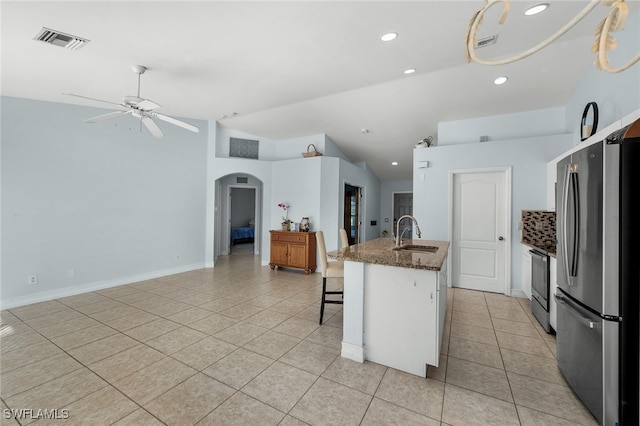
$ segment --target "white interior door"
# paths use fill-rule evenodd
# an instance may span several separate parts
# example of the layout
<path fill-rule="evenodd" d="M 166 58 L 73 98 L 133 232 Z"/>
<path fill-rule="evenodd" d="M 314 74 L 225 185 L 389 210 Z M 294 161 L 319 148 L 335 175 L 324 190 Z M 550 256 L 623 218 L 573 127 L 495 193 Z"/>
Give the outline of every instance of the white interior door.
<path fill-rule="evenodd" d="M 392 233 L 396 233 L 396 221 L 401 217 L 405 215 L 413 215 L 413 193 L 409 192 L 410 193 L 393 193 L 393 226 Z M 402 225 L 400 232 L 401 234 L 405 228 L 409 228 L 407 233 L 406 231 L 403 238 L 407 239 L 413 239 L 413 222 L 407 219 Z"/>
<path fill-rule="evenodd" d="M 507 279 L 509 248 L 508 224 L 510 215 L 510 187 L 509 170 L 489 171 L 452 172 L 451 198 L 452 202 L 452 245 L 451 249 L 452 273 L 452 286 L 471 289 L 509 294 Z"/>

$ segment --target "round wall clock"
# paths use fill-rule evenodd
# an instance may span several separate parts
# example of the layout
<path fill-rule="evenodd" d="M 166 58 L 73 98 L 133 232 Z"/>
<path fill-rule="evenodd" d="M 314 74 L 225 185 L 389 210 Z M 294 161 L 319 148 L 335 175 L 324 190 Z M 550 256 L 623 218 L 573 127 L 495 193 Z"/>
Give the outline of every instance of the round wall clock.
<path fill-rule="evenodd" d="M 589 102 L 586 106 L 583 112 L 582 116 L 580 129 L 581 133 L 581 141 L 585 140 L 596 133 L 597 129 L 598 119 L 598 108 L 596 102 Z"/>

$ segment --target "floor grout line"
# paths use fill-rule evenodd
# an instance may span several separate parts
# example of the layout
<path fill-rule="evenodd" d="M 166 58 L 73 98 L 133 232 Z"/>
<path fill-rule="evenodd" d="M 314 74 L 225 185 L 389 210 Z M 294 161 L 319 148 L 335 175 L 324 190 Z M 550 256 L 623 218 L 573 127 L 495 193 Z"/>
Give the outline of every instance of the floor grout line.
<path fill-rule="evenodd" d="M 164 422 L 161 418 L 148 411 L 144 406 L 122 392 L 111 382 L 97 373 L 69 352 L 110 338 L 125 337 L 131 339 L 136 345 L 111 353 L 106 357 L 90 363 L 97 363 L 141 345 L 160 354 L 162 358 L 135 370 L 118 380 L 134 375 L 142 370 L 167 360 L 178 363 L 192 369 L 194 373 L 163 390 L 149 402 L 145 402 L 145 406 L 200 374 L 234 389 L 232 393 L 216 406 L 202 415 L 198 421 L 205 419 L 237 394 L 241 393 L 283 414 L 282 423 L 290 416 L 301 421 L 308 421 L 290 414 L 301 401 L 310 395 L 311 389 L 319 383 L 321 378 L 330 382 L 364 394 L 369 398 L 368 402 L 358 423 L 363 423 L 373 403 L 385 382 L 385 378 L 390 379 L 390 368 L 385 369 L 375 387 L 373 394 L 366 393 L 358 388 L 324 376 L 335 362 L 340 359 L 340 350 L 326 366 L 324 361 L 317 366 L 322 366 L 322 371 L 318 374 L 311 371 L 320 371 L 313 368 L 306 370 L 297 366 L 299 361 L 289 363 L 282 360 L 297 348 L 301 348 L 305 342 L 315 345 L 319 345 L 329 349 L 336 349 L 334 339 L 336 334 L 332 331 L 327 334 L 315 334 L 324 327 L 338 330 L 341 328 L 327 323 L 337 315 L 341 315 L 342 308 L 336 309 L 333 313 L 329 310 L 325 312 L 325 324 L 316 328 L 301 338 L 298 332 L 291 329 L 292 334 L 282 332 L 274 329 L 291 320 L 300 320 L 312 322 L 310 318 L 311 311 L 318 308 L 320 297 L 318 290 L 320 283 L 318 276 L 303 277 L 293 271 L 265 271 L 265 267 L 248 262 L 254 266 L 246 267 L 247 272 L 243 275 L 244 279 L 234 278 L 230 268 L 227 274 L 221 267 L 217 276 L 210 270 L 196 270 L 163 279 L 159 278 L 98 291 L 72 296 L 64 302 L 58 300 L 50 301 L 60 304 L 64 309 L 46 313 L 41 316 L 29 317 L 34 314 L 26 306 L 23 311 L 28 320 L 22 320 L 17 314 L 15 317 L 18 324 L 26 324 L 28 328 L 21 332 L 34 332 L 43 337 L 48 343 L 53 345 L 80 365 L 102 380 L 106 385 L 100 389 L 110 386 L 135 404 L 138 408 L 130 413 L 123 415 L 120 420 L 130 415 L 140 408 L 157 420 Z M 511 378 L 508 373 L 504 351 L 508 350 L 543 359 L 548 359 L 539 355 L 500 346 L 498 338 L 499 333 L 520 338 L 539 340 L 541 344 L 552 356 L 553 354 L 548 342 L 551 338 L 545 338 L 526 311 L 526 304 L 520 301 L 511 302 L 501 301 L 483 292 L 453 288 L 448 290 L 452 292 L 451 298 L 447 298 L 449 312 L 446 317 L 447 338 L 442 340 L 446 347 L 446 353 L 442 353 L 443 347 L 438 355 L 445 361 L 441 379 L 436 381 L 442 385 L 442 400 L 439 407 L 439 421 L 444 422 L 446 401 L 455 395 L 447 391 L 448 384 L 460 389 L 504 402 L 513 406 L 517 422 L 522 423 L 523 419 L 516 403 L 516 395 Z M 246 393 L 242 390 L 277 362 L 315 377 L 310 386 L 298 396 L 294 403 L 288 411 L 284 412 L 268 403 Z M 459 359 L 469 363 L 474 363 L 504 372 L 512 402 L 503 400 L 483 391 L 474 390 L 473 386 L 468 387 L 448 382 L 451 366 L 450 359 Z M 241 349 L 269 359 L 270 363 L 255 374 L 252 373 L 252 378 L 238 389 L 203 372 L 209 368 Z M 493 336 L 496 341 L 496 346 L 452 335 L 452 331 L 456 325 L 486 330 L 485 328 L 459 322 L 454 319 L 456 312 L 471 313 L 478 308 L 468 307 L 476 305 L 485 307 Z M 49 338 L 45 336 L 25 322 L 50 315 L 53 320 L 58 313 L 72 311 L 82 315 L 77 319 L 90 318 L 92 325 L 69 331 L 57 336 Z M 181 360 L 173 357 L 177 353 L 190 349 L 197 349 L 197 344 L 209 338 L 219 339 L 236 348 L 202 368 L 196 368 Z M 500 359 L 501 368 L 493 367 L 471 360 L 452 355 L 452 337 L 464 341 L 496 348 Z M 261 353 L 259 345 L 252 349 L 247 348 L 251 343 L 270 332 L 298 339 L 295 344 L 275 359 Z M 536 331 L 538 337 L 527 336 L 517 333 L 518 327 L 511 328 L 507 330 L 496 330 L 496 322 L 503 319 L 493 315 L 491 311 L 504 316 L 506 311 L 521 312 L 526 315 L 529 323 Z M 100 325 L 113 330 L 113 334 L 89 341 L 65 350 L 51 340 L 76 333 L 83 339 L 82 331 Z M 170 354 L 161 351 L 148 343 L 177 330 L 192 330 L 202 333 L 204 337 L 197 335 L 186 337 L 181 342 L 187 342 L 184 346 L 176 345 L 177 350 L 172 349 Z M 231 341 L 222 339 L 215 336 L 237 324 L 246 324 L 251 327 L 261 327 L 267 330 L 239 345 Z M 151 323 L 160 320 L 166 320 L 178 327 L 148 338 L 141 334 L 134 338 L 125 332 Z M 155 316 L 153 320 L 137 325 L 126 330 L 119 330 L 111 326 L 107 322 L 137 314 L 142 312 Z M 192 327 L 194 323 L 217 315 L 232 320 L 234 324 L 226 325 L 212 333 L 202 331 Z M 247 321 L 251 318 L 267 311 L 277 312 L 288 317 L 269 328 Z M 208 315 L 185 324 L 168 318 L 194 308 L 207 311 Z M 221 312 L 229 310 L 229 314 L 234 313 L 233 308 L 243 305 L 255 307 L 255 312 L 246 317 L 242 313 L 242 318 L 231 317 Z M 228 298 L 231 304 L 218 312 L 200 307 L 214 301 Z M 286 302 L 297 304 L 306 307 L 294 313 L 292 311 L 284 312 L 272 309 L 276 305 Z M 276 303 L 266 306 L 252 305 L 251 301 L 262 297 L 275 297 L 282 300 Z M 423 412 L 412 409 L 407 401 L 399 405 L 393 402 L 380 398 L 384 402 L 391 404 L 399 410 L 408 410 L 416 415 L 425 416 Z M 145 309 L 134 305 L 144 301 L 158 298 L 159 302 L 164 298 L 170 301 L 157 305 L 150 303 Z M 133 308 L 137 311 L 120 317 L 111 318 L 109 311 L 120 309 L 124 313 L 129 311 L 123 307 Z M 167 306 L 172 303 L 183 303 L 190 306 L 173 313 L 171 308 L 162 310 L 161 306 Z M 188 297 L 200 295 L 204 298 L 208 296 L 203 295 L 214 295 L 212 299 L 200 304 L 193 304 L 198 300 Z M 129 296 L 140 291 L 147 298 L 138 300 L 136 296 Z M 109 306 L 101 310 L 99 304 L 104 302 L 105 306 L 117 301 L 116 306 Z M 27 367 L 33 363 L 28 363 L 4 373 L 5 374 L 20 368 Z M 30 391 L 46 382 L 43 382 L 17 394 Z M 45 305 L 40 305 L 44 310 L 51 309 L 57 309 L 54 304 L 49 308 Z M 483 303 L 473 303 L 473 299 L 477 300 L 480 296 L 475 295 L 481 295 Z M 93 391 L 76 400 L 84 399 L 98 391 Z M 230 292 L 237 283 L 238 289 L 236 295 Z M 160 294 L 148 290 L 153 289 L 155 283 Z M 172 286 L 176 287 L 176 291 L 164 293 Z M 192 337 L 198 337 L 198 340 L 191 342 L 187 341 Z M 183 298 L 178 292 L 190 293 Z M 192 303 L 183 302 L 177 298 L 178 296 Z M 129 302 L 123 302 L 117 298 L 133 300 Z M 164 295 L 173 293 L 175 297 L 169 298 Z M 511 371 L 514 375 L 522 376 L 522 373 Z M 542 413 L 541 411 L 527 407 L 529 410 Z M 152 311 L 168 312 L 164 314 L 158 314 Z M 92 315 L 103 318 L 102 320 L 96 319 Z M 324 339 L 332 339 L 325 340 L 326 344 L 320 343 Z M 552 414 L 543 413 L 546 415 L 557 417 Z M 13 314 L 12 309 L 5 311 Z M 247 260 L 254 256 L 246 256 Z M 184 285 L 176 285 L 179 281 Z M 470 308 L 472 312 L 464 311 Z M 208 287 L 210 292 L 204 291 Z M 501 324 L 503 328 L 507 324 Z M 6 405 L 6 397 L 3 401 Z M 69 374 L 79 371 L 75 370 Z M 437 380 L 432 378 L 426 380 Z M 140 287 L 145 286 L 146 290 Z M 331 314 L 328 318 L 327 313 Z"/>

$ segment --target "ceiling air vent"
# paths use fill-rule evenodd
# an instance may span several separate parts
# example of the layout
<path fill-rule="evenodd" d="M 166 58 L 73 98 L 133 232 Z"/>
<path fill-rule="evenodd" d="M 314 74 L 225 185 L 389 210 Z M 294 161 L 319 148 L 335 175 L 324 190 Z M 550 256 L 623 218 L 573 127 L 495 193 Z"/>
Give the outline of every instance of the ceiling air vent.
<path fill-rule="evenodd" d="M 476 47 L 479 48 L 488 46 L 493 45 L 497 43 L 498 34 L 488 37 L 484 38 L 477 41 Z"/>
<path fill-rule="evenodd" d="M 67 48 L 73 50 L 77 50 L 84 46 L 90 40 L 71 35 L 47 28 L 43 27 L 34 37 L 33 39 L 57 46 Z"/>

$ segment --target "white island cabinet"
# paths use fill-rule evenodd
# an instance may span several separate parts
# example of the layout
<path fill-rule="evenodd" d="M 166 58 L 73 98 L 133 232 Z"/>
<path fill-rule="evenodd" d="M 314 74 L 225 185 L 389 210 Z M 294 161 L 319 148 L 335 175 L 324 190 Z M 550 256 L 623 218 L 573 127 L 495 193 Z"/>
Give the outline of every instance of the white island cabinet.
<path fill-rule="evenodd" d="M 426 378 L 427 365 L 438 366 L 446 313 L 447 295 L 446 260 L 449 242 L 414 240 L 405 244 L 435 247 L 435 253 L 415 251 L 393 251 L 393 240 L 387 238 L 374 240 L 329 253 L 330 257 L 345 261 L 343 329 L 342 356 L 361 362 L 367 360 Z"/>
<path fill-rule="evenodd" d="M 365 265 L 364 326 L 365 333 L 364 340 L 366 359 L 426 378 L 427 364 L 438 366 L 440 350 L 445 319 L 447 298 L 446 293 L 446 278 L 442 279 L 444 271 L 439 272 L 377 265 Z"/>

